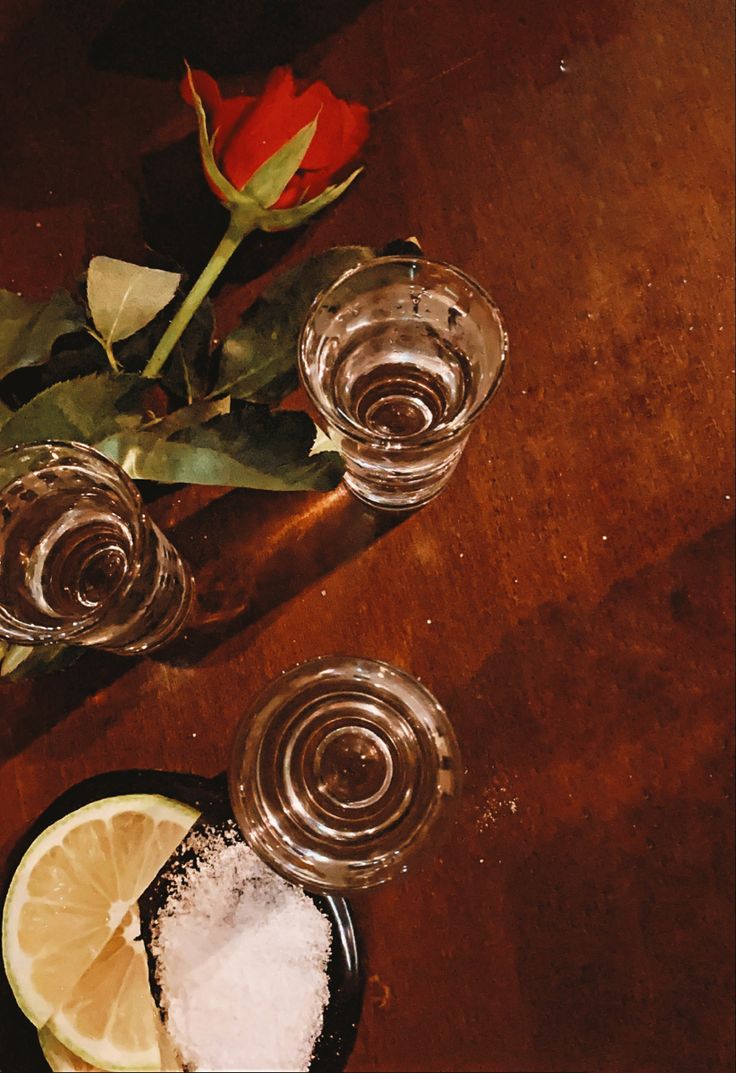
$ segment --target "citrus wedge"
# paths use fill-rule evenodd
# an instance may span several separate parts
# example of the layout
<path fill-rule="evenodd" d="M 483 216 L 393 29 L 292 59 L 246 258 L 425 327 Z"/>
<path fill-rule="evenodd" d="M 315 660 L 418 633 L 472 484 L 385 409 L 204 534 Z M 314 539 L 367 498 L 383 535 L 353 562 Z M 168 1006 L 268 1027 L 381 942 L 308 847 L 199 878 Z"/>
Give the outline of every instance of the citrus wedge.
<path fill-rule="evenodd" d="M 38 1031 L 40 1045 L 47 1063 L 54 1073 L 103 1073 L 96 1066 L 92 1066 L 66 1047 L 53 1035 L 47 1025 Z M 163 1025 L 159 1021 L 159 1044 L 161 1059 L 161 1070 L 170 1073 L 181 1073 L 182 1067 L 177 1057 L 176 1053 Z"/>
<path fill-rule="evenodd" d="M 63 1045 L 50 1031 L 46 1026 L 39 1030 L 39 1042 L 44 1056 L 49 1066 L 54 1073 L 102 1073 L 97 1068 L 86 1062 Z"/>
<path fill-rule="evenodd" d="M 182 1065 L 178 1057 L 177 1053 L 165 1028 L 160 1020 L 158 1025 L 159 1039 L 159 1045 L 161 1064 L 161 1070 L 167 1073 L 182 1073 Z"/>
<path fill-rule="evenodd" d="M 160 1018 L 149 987 L 147 955 L 140 934 L 140 922 L 137 906 L 132 906 L 109 941 L 80 978 L 64 1005 L 53 1014 L 47 1026 L 57 1039 L 72 1052 L 93 1066 L 106 1070 L 161 1071 L 158 1030 Z"/>
<path fill-rule="evenodd" d="M 37 1027 L 41 1027 L 70 1000 L 78 982 L 111 939 L 123 919 L 197 819 L 197 810 L 159 795 L 126 795 L 96 801 L 66 816 L 42 832 L 27 851 L 13 877 L 3 911 L 3 949 L 6 974 L 20 1008 Z"/>

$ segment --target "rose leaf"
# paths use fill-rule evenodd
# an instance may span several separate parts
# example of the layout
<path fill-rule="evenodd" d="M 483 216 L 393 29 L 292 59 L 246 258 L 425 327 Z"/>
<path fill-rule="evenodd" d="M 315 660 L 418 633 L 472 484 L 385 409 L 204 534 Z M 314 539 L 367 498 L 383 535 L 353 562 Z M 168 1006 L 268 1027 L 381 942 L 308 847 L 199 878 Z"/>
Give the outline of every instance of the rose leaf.
<path fill-rule="evenodd" d="M 56 292 L 48 302 L 29 302 L 12 292 L 0 288 L 0 379 L 16 369 L 43 364 L 49 359 L 53 345 L 60 337 L 80 330 L 85 322 L 84 313 L 68 292 L 61 290 Z"/>
<path fill-rule="evenodd" d="M 375 251 L 363 245 L 332 248 L 292 268 L 276 279 L 253 305 L 241 315 L 241 325 L 228 336 L 223 345 L 216 392 L 230 392 L 233 397 L 258 402 L 278 402 L 297 386 L 297 345 L 301 326 L 315 297 L 345 271 L 373 257 Z"/>
<path fill-rule="evenodd" d="M 143 407 L 138 405 L 151 385 L 132 375 L 114 376 L 110 373 L 99 373 L 57 383 L 37 395 L 10 416 L 0 428 L 0 450 L 21 443 L 51 439 L 82 442 L 94 446 L 107 436 L 124 427 L 139 425 L 143 419 Z"/>
<path fill-rule="evenodd" d="M 98 445 L 100 450 L 125 468 L 132 477 L 169 483 L 185 483 L 285 491 L 333 489 L 342 477 L 342 465 L 338 454 L 333 451 L 310 455 L 317 429 L 306 414 L 294 412 L 270 412 L 267 407 L 235 401 L 230 412 L 217 415 L 204 423 L 181 427 L 168 436 L 160 435 L 167 430 L 164 421 L 158 429 L 114 433 Z"/>
<path fill-rule="evenodd" d="M 198 308 L 175 346 L 161 378 L 161 383 L 177 397 L 188 402 L 205 394 L 210 376 L 210 353 L 211 341 L 214 330 L 214 310 L 210 299 L 205 299 Z M 118 363 L 125 372 L 141 372 L 166 328 L 171 314 L 165 309 L 142 329 L 120 343 L 116 348 L 115 352 Z"/>
<path fill-rule="evenodd" d="M 143 327 L 172 300 L 181 279 L 181 274 L 137 265 L 103 256 L 97 256 L 91 260 L 87 274 L 87 299 L 94 324 L 103 342 L 109 346 L 132 335 Z"/>
<path fill-rule="evenodd" d="M 83 651 L 82 647 L 65 645 L 24 646 L 0 642 L 0 679 L 14 681 L 22 678 L 33 677 L 68 667 L 80 657 Z"/>

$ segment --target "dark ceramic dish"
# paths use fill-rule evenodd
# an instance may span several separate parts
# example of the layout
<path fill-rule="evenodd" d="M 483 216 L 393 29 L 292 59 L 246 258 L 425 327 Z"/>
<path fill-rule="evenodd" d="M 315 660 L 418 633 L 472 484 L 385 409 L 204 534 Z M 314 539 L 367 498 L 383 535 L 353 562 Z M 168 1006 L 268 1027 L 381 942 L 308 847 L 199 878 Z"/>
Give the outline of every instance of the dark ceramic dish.
<path fill-rule="evenodd" d="M 152 793 L 164 795 L 198 808 L 202 814 L 201 822 L 218 825 L 231 819 L 225 775 L 211 779 L 189 774 L 150 770 L 134 770 L 108 773 L 91 778 L 67 790 L 39 817 L 16 847 L 9 861 L 9 870 L 3 892 L 3 900 L 14 869 L 33 840 L 48 826 L 68 813 L 101 798 L 125 794 Z M 353 1047 L 362 1006 L 363 982 L 355 931 L 349 905 L 343 897 L 308 894 L 332 925 L 332 948 L 328 967 L 330 998 L 324 1015 L 323 1030 L 316 1044 L 310 1073 L 342 1073 Z M 0 1055 L 0 1073 L 16 1073 L 20 1068 L 26 1073 L 47 1073 L 48 1068 L 37 1041 L 36 1032 L 18 1008 L 3 973 L 0 988 L 0 1019 L 3 1045 Z M 154 881 L 140 900 L 142 931 L 147 940 L 151 919 L 166 893 L 166 870 Z"/>

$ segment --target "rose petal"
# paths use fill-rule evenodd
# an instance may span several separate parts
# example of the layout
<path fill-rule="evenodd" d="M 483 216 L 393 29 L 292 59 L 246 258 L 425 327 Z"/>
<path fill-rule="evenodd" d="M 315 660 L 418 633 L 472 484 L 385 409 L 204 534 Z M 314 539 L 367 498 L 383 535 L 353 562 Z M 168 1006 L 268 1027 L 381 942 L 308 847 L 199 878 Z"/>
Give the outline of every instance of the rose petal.
<path fill-rule="evenodd" d="M 218 85 L 215 79 L 203 70 L 195 69 L 190 72 L 195 91 L 201 99 L 207 111 L 212 113 L 216 110 L 222 99 Z M 190 106 L 195 106 L 189 79 L 189 74 L 185 74 L 180 84 L 180 92 L 183 98 Z"/>
<path fill-rule="evenodd" d="M 250 112 L 256 99 L 252 97 L 238 96 L 231 98 L 224 98 L 211 119 L 211 133 L 218 132 L 214 147 L 215 155 L 222 169 L 225 154 L 236 129 Z"/>
<path fill-rule="evenodd" d="M 309 199 L 309 186 L 311 179 L 312 173 L 304 173 L 298 172 L 290 181 L 287 187 L 279 199 L 275 202 L 273 207 L 278 209 L 289 208 Z"/>
<path fill-rule="evenodd" d="M 336 100 L 334 110 L 329 114 L 330 153 L 322 166 L 312 166 L 313 156 L 309 151 L 298 174 L 274 207 L 284 208 L 319 195 L 330 185 L 336 174 L 355 158 L 368 136 L 369 130 L 369 112 L 365 106 Z M 298 180 L 298 196 L 292 197 L 292 184 Z M 313 144 L 319 135 L 324 113 L 320 113 L 317 132 Z"/>
<path fill-rule="evenodd" d="M 222 168 L 235 187 L 242 188 L 257 169 L 303 127 L 315 117 L 315 109 L 304 109 L 294 95 L 294 82 L 292 72 L 286 68 L 279 68 L 272 73 L 261 96 L 257 98 L 249 111 L 233 129 L 227 144 L 222 151 Z"/>
<path fill-rule="evenodd" d="M 208 118 L 208 125 L 210 136 L 218 132 L 215 144 L 215 155 L 218 160 L 235 126 L 251 108 L 255 98 L 243 95 L 229 98 L 222 98 L 217 82 L 207 72 L 200 70 L 192 70 L 192 81 L 196 92 L 202 101 Z M 180 84 L 180 91 L 185 101 L 193 106 L 194 102 L 188 77 L 185 76 Z"/>
<path fill-rule="evenodd" d="M 340 152 L 343 136 L 343 116 L 340 102 L 324 83 L 316 82 L 301 95 L 300 103 L 318 117 L 317 131 L 304 159 L 302 166 L 308 170 L 318 170 L 330 166 Z"/>
<path fill-rule="evenodd" d="M 192 71 L 192 79 L 207 111 L 210 130 L 218 132 L 215 144 L 215 156 L 222 171 L 237 189 L 242 189 L 256 170 L 302 128 L 317 117 L 317 129 L 300 168 L 277 203 L 279 208 L 289 207 L 320 194 L 330 183 L 334 175 L 356 156 L 368 135 L 368 109 L 362 105 L 337 99 L 325 83 L 317 80 L 298 95 L 292 71 L 284 67 L 272 71 L 259 98 L 241 96 L 223 99 L 216 81 L 204 71 Z M 192 104 L 191 92 L 186 78 L 180 87 L 185 100 Z"/>

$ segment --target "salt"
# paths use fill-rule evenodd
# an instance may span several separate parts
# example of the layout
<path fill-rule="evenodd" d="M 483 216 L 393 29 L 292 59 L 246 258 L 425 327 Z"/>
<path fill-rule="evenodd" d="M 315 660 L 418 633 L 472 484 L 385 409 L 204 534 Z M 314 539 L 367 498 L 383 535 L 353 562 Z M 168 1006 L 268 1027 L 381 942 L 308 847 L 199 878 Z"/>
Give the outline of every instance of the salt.
<path fill-rule="evenodd" d="M 187 840 L 187 848 L 196 854 L 172 883 L 168 900 L 152 926 L 152 945 L 166 1026 L 185 1066 L 195 1073 L 261 1070 L 308 1071 L 329 995 L 327 969 L 331 938 L 330 922 L 303 891 L 293 886 L 267 868 L 230 827 L 224 830 L 207 829 Z"/>

